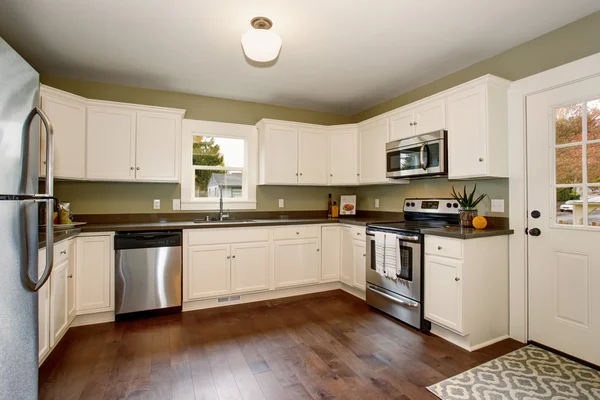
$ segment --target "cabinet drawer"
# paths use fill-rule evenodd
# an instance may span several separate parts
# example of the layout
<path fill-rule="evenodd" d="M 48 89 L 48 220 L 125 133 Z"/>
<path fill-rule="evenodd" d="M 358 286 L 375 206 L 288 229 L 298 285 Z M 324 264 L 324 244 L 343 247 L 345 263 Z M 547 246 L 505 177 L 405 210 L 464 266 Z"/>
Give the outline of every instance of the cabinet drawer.
<path fill-rule="evenodd" d="M 362 241 L 366 241 L 366 227 L 358 226 L 352 226 L 351 229 L 351 235 L 353 239 L 362 240 Z"/>
<path fill-rule="evenodd" d="M 69 255 L 69 245 L 68 240 L 64 240 L 54 245 L 54 265 L 57 265 L 63 261 L 68 259 Z"/>
<path fill-rule="evenodd" d="M 249 228 L 241 229 L 228 228 L 224 229 L 208 229 L 188 230 L 188 245 L 226 244 L 233 243 L 255 242 L 268 241 L 269 239 L 269 229 L 264 228 L 260 229 Z"/>
<path fill-rule="evenodd" d="M 430 236 L 429 235 L 425 237 L 425 253 L 442 257 L 447 257 L 461 260 L 463 256 L 462 253 L 462 241 L 458 239 L 444 238 L 442 237 Z"/>
<path fill-rule="evenodd" d="M 319 238 L 319 225 L 313 226 L 292 226 L 280 227 L 274 228 L 274 240 L 280 240 L 304 238 Z"/>

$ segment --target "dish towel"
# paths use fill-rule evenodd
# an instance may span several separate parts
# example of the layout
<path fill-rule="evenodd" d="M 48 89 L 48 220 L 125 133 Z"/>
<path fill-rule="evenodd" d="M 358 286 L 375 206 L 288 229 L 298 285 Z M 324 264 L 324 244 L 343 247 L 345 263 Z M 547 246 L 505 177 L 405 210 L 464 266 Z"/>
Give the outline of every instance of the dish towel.
<path fill-rule="evenodd" d="M 376 271 L 380 276 L 385 276 L 385 267 L 384 269 L 385 261 L 385 244 L 386 234 L 383 232 L 375 232 L 375 263 Z"/>
<path fill-rule="evenodd" d="M 393 279 L 397 279 L 398 260 L 397 253 L 397 239 L 395 234 L 391 233 L 385 233 L 384 273 L 386 277 Z"/>

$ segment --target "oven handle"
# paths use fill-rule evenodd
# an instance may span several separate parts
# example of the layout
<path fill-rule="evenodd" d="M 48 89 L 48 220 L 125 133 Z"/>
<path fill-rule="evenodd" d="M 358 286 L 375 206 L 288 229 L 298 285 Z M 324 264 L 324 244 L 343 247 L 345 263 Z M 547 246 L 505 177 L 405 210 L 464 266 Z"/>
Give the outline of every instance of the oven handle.
<path fill-rule="evenodd" d="M 405 300 L 400 299 L 394 296 L 388 294 L 382 291 L 371 285 L 367 285 L 367 289 L 392 301 L 401 305 L 405 307 L 418 308 L 419 304 L 419 303 L 413 301 Z"/>
<path fill-rule="evenodd" d="M 420 149 L 420 165 L 423 170 L 427 170 L 429 162 L 429 147 L 427 144 L 423 144 Z M 425 162 L 425 151 L 427 151 L 427 162 Z"/>

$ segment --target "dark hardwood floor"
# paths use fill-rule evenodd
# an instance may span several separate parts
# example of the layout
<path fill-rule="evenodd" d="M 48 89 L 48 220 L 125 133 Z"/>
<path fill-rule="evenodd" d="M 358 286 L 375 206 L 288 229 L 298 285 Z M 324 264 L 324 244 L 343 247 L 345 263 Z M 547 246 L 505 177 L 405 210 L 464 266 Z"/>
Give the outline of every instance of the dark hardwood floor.
<path fill-rule="evenodd" d="M 323 294 L 165 316 L 149 319 L 71 328 L 40 369 L 40 399 L 216 399 L 220 400 L 237 399 L 435 399 L 425 387 L 521 347 L 521 343 L 509 340 L 469 353 L 433 335 L 422 334 L 370 308 L 362 301 L 340 290 Z"/>

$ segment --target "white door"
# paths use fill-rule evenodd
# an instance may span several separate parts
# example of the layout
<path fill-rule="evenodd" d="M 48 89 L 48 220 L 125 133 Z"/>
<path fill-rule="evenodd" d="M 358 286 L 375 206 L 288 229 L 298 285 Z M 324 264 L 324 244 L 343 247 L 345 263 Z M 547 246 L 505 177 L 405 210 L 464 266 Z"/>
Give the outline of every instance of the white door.
<path fill-rule="evenodd" d="M 235 244 L 231 244 L 231 293 L 239 293 L 266 290 L 270 289 L 270 249 L 269 242 L 256 242 L 258 243 Z"/>
<path fill-rule="evenodd" d="M 52 280 L 51 276 L 38 292 L 38 352 L 40 361 L 47 355 L 50 349 L 50 288 Z M 38 278 L 42 276 L 46 263 L 46 249 L 41 249 L 38 254 Z"/>
<path fill-rule="evenodd" d="M 58 178 L 81 179 L 85 178 L 85 163 L 86 109 L 82 99 L 76 96 L 71 100 L 45 93 L 42 87 L 42 108 L 52 122 L 53 127 L 54 151 L 54 176 Z M 41 144 L 41 168 L 42 176 L 45 175 L 45 168 L 46 136 L 42 124 Z"/>
<path fill-rule="evenodd" d="M 230 250 L 230 245 L 211 245 L 189 246 L 187 252 L 188 256 L 187 267 L 188 267 L 187 286 L 187 298 L 191 300 L 228 294 L 230 293 L 230 261 L 231 257 Z"/>
<path fill-rule="evenodd" d="M 319 241 L 316 239 L 300 239 L 298 240 L 286 240 L 274 242 L 275 250 L 275 287 L 277 288 L 301 285 L 315 283 L 319 283 L 320 273 L 320 262 Z"/>
<path fill-rule="evenodd" d="M 453 95 L 448 98 L 448 157 L 449 179 L 455 179 L 469 177 L 485 176 L 487 172 L 487 165 L 486 161 L 487 155 L 486 89 L 485 85 Z"/>
<path fill-rule="evenodd" d="M 390 141 L 402 139 L 410 137 L 415 135 L 415 114 L 413 109 L 412 109 L 399 112 L 390 116 Z"/>
<path fill-rule="evenodd" d="M 76 247 L 77 240 L 74 238 L 68 241 L 69 250 L 68 251 L 69 256 L 68 260 L 67 283 L 67 309 L 68 321 L 69 323 L 75 318 L 76 314 L 75 279 L 76 281 L 76 264 L 77 254 Z"/>
<path fill-rule="evenodd" d="M 304 184 L 325 185 L 328 183 L 327 170 L 328 159 L 327 138 L 327 131 L 315 129 L 304 128 L 300 128 L 298 132 L 299 141 L 298 170 L 299 175 L 298 179 L 298 183 Z"/>
<path fill-rule="evenodd" d="M 388 141 L 389 133 L 389 119 L 385 119 L 359 127 L 360 145 L 360 174 L 359 178 L 361 183 L 379 183 L 387 181 L 386 174 L 386 150 L 385 146 Z"/>
<path fill-rule="evenodd" d="M 600 366 L 600 289 L 600 223 L 600 76 L 530 96 L 527 100 L 528 211 L 529 339 L 567 353 Z M 536 210 L 541 215 L 537 219 L 531 214 Z"/>
<path fill-rule="evenodd" d="M 416 134 L 424 134 L 438 130 L 445 129 L 446 127 L 446 99 L 439 99 L 422 105 L 415 109 L 415 118 Z"/>
<path fill-rule="evenodd" d="M 87 153 L 87 178 L 90 179 L 115 181 L 120 180 L 135 180 L 135 146 L 136 112 L 116 107 L 108 107 L 88 106 L 87 111 L 87 141 L 86 145 Z"/>
<path fill-rule="evenodd" d="M 341 282 L 351 286 L 354 284 L 354 256 L 353 243 L 352 228 L 345 226 L 340 227 L 341 235 L 341 248 L 340 252 L 341 254 L 340 277 Z"/>
<path fill-rule="evenodd" d="M 135 174 L 136 180 L 151 181 L 176 182 L 179 180 L 181 125 L 181 118 L 177 115 L 152 112 L 137 112 L 136 144 L 136 169 Z"/>
<path fill-rule="evenodd" d="M 296 184 L 298 181 L 298 131 L 296 127 L 274 124 L 266 124 L 265 129 L 265 147 L 264 156 L 266 160 L 265 167 L 265 183 L 270 184 Z"/>
<path fill-rule="evenodd" d="M 439 258 L 432 256 L 426 256 L 425 261 L 425 297 L 425 318 L 438 324 L 458 332 L 462 332 L 462 263 L 444 258 Z"/>
<path fill-rule="evenodd" d="M 352 185 L 356 185 L 358 181 L 357 178 L 358 168 L 357 133 L 356 129 L 349 128 L 347 129 L 337 129 L 329 132 L 328 155 L 329 153 L 329 184 L 334 185 L 340 185 L 345 184 Z"/>
<path fill-rule="evenodd" d="M 58 265 L 54 266 L 52 273 L 50 303 L 50 346 L 53 347 L 64 333 L 68 327 L 67 294 L 67 290 L 68 259 Z"/>
<path fill-rule="evenodd" d="M 114 272 L 113 268 L 114 262 L 114 252 L 111 245 L 112 236 L 89 236 L 77 238 L 77 255 L 76 260 L 77 264 L 76 285 L 76 304 L 77 314 L 86 314 L 100 312 L 110 311 L 114 310 L 114 303 L 113 299 L 114 295 Z"/>
<path fill-rule="evenodd" d="M 328 226 L 326 227 L 322 227 L 321 232 L 321 280 L 326 281 L 333 280 L 338 281 L 340 274 L 340 264 L 341 260 L 340 255 L 341 233 L 339 226 Z"/>
<path fill-rule="evenodd" d="M 366 288 L 366 245 L 365 241 L 354 239 L 352 241 L 353 265 L 353 286 L 364 291 Z"/>

